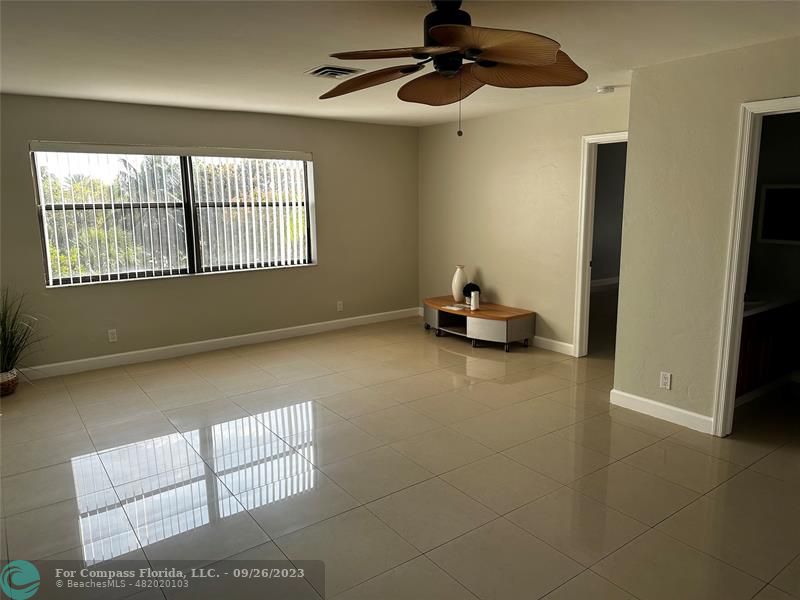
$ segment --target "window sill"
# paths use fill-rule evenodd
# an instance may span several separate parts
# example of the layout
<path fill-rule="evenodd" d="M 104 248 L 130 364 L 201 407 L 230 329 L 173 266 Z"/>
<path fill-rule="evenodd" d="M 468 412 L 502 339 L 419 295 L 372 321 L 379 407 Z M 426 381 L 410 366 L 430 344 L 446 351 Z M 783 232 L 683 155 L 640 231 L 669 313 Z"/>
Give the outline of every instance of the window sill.
<path fill-rule="evenodd" d="M 194 273 L 181 273 L 118 279 L 110 278 L 82 282 L 68 283 L 53 285 L 45 284 L 45 288 L 49 290 L 90 286 L 112 283 L 124 283 L 158 281 L 168 279 L 178 279 L 211 276 L 219 275 L 248 273 L 257 272 L 315 267 L 319 264 L 315 261 L 305 264 L 273 266 L 242 269 L 233 269 L 209 271 Z"/>

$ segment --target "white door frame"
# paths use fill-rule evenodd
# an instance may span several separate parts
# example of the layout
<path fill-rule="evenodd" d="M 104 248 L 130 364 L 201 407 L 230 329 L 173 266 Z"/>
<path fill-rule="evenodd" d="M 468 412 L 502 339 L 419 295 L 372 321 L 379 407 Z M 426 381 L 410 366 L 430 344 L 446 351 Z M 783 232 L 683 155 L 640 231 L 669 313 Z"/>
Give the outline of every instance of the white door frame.
<path fill-rule="evenodd" d="M 745 103 L 741 105 L 737 159 L 734 184 L 733 206 L 731 219 L 723 304 L 713 419 L 713 433 L 718 436 L 727 436 L 732 430 L 743 314 L 754 212 L 756 186 L 762 121 L 764 116 L 800 111 L 800 96 Z"/>
<path fill-rule="evenodd" d="M 575 356 L 584 356 L 588 353 L 589 319 L 589 311 L 591 284 L 591 271 L 590 267 L 593 241 L 597 152 L 598 144 L 628 142 L 628 131 L 583 136 L 581 158 L 581 186 L 580 191 L 577 258 L 573 345 Z"/>

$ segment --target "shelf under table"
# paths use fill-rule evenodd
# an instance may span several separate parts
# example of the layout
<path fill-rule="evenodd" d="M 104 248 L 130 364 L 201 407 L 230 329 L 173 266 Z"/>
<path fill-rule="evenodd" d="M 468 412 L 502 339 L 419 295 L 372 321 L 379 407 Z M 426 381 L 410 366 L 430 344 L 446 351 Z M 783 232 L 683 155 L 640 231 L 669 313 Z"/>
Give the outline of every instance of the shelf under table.
<path fill-rule="evenodd" d="M 448 297 L 425 299 L 424 308 L 425 327 L 435 328 L 438 334 L 445 333 L 471 339 L 474 345 L 479 341 L 504 343 L 507 351 L 510 343 L 518 341 L 527 345 L 534 334 L 535 320 L 535 312 L 493 304 L 482 305 L 480 309 L 474 311 L 467 309 L 461 311 L 451 307 L 451 303 Z"/>
<path fill-rule="evenodd" d="M 467 337 L 467 329 L 466 324 L 462 326 L 455 326 L 439 327 L 439 330 L 448 333 L 459 336 Z"/>

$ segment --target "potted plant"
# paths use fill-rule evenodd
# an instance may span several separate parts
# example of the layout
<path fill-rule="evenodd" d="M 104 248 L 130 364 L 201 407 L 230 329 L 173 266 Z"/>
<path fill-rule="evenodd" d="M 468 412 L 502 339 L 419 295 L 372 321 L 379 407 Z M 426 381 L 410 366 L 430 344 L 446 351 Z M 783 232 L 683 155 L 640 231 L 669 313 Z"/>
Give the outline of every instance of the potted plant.
<path fill-rule="evenodd" d="M 0 298 L 0 396 L 5 396 L 13 393 L 16 389 L 18 382 L 18 373 L 16 368 L 25 353 L 37 340 L 34 333 L 35 318 L 22 312 L 23 304 L 23 297 L 12 297 L 9 293 L 8 289 L 4 289 Z"/>

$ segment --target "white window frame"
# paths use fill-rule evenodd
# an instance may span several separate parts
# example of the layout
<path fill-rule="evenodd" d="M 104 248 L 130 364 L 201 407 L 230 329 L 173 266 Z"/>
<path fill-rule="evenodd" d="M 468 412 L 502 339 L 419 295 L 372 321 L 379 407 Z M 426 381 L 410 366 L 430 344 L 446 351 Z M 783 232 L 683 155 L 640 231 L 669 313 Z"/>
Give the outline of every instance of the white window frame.
<path fill-rule="evenodd" d="M 35 198 L 40 228 L 45 285 L 49 288 L 59 288 L 102 283 L 206 275 L 317 266 L 316 210 L 313 155 L 307 152 L 223 147 L 197 147 L 106 144 L 33 140 L 28 145 L 32 171 Z M 189 271 L 173 272 L 155 272 L 149 275 L 118 273 L 107 275 L 89 275 L 66 278 L 53 278 L 48 260 L 47 233 L 44 220 L 45 212 L 39 187 L 39 175 L 35 157 L 36 152 L 60 152 L 176 156 L 180 158 L 182 176 L 185 180 L 188 173 L 190 180 L 185 182 L 183 193 L 184 208 L 184 222 L 192 248 L 189 252 Z M 204 269 L 199 252 L 199 226 L 195 219 L 197 211 L 194 184 L 191 180 L 192 168 L 191 161 L 192 157 L 220 157 L 303 161 L 305 168 L 305 187 L 308 261 L 300 264 L 290 264 L 243 266 L 220 269 Z"/>

